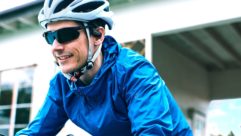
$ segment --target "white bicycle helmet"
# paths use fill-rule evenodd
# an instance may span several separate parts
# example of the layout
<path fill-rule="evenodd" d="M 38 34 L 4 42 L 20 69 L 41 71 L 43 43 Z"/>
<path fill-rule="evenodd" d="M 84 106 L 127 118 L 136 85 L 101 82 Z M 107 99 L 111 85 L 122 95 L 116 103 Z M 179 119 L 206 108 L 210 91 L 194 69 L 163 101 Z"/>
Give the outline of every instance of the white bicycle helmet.
<path fill-rule="evenodd" d="M 96 19 L 100 19 L 102 20 L 108 25 L 109 29 L 112 29 L 113 22 L 112 17 L 113 13 L 109 10 L 109 2 L 106 0 L 45 0 L 43 8 L 40 11 L 38 17 L 39 22 L 45 29 L 47 26 L 47 24 L 53 22 L 63 20 L 71 20 L 83 22 L 88 22 Z"/>

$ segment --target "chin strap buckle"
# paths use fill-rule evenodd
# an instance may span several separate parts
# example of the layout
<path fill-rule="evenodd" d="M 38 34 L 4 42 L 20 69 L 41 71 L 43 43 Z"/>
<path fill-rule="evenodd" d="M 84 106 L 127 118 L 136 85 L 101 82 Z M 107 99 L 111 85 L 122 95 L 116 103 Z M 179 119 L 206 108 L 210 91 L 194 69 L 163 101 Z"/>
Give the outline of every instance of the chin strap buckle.
<path fill-rule="evenodd" d="M 94 64 L 92 61 L 91 61 L 87 62 L 87 64 L 86 69 L 89 70 L 93 68 Z"/>

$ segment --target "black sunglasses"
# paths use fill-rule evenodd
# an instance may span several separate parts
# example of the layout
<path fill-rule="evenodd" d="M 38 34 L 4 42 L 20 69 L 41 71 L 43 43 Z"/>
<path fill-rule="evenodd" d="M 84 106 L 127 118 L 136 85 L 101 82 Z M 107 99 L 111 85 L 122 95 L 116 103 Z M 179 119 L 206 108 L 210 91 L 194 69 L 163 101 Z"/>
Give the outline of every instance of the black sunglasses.
<path fill-rule="evenodd" d="M 78 38 L 80 34 L 78 30 L 84 29 L 84 27 L 82 26 L 79 26 L 75 27 L 70 27 L 64 28 L 54 31 L 48 31 L 43 33 L 43 37 L 45 37 L 45 41 L 46 40 L 48 44 L 52 45 L 55 39 L 60 43 L 64 43 L 69 42 Z"/>

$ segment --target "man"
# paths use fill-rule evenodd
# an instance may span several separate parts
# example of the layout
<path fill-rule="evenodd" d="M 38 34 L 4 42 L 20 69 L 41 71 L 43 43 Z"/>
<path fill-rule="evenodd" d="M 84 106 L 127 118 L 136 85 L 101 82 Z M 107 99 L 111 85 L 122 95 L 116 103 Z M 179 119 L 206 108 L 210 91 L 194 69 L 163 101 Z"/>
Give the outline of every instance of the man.
<path fill-rule="evenodd" d="M 122 47 L 110 36 L 105 36 L 105 24 L 111 29 L 113 22 L 111 17 L 112 13 L 109 9 L 109 3 L 105 0 L 45 0 L 43 8 L 39 14 L 39 21 L 42 26 L 47 29 L 44 36 L 48 44 L 52 45 L 52 53 L 61 71 L 51 80 L 49 91 L 43 106 L 35 118 L 26 129 L 20 131 L 15 135 L 56 135 L 64 125 L 67 120 L 69 119 L 78 126 L 93 135 L 106 136 L 152 135 L 167 136 L 192 136 L 191 130 L 179 108 L 164 82 L 159 75 L 155 67 L 142 56 L 128 49 Z"/>

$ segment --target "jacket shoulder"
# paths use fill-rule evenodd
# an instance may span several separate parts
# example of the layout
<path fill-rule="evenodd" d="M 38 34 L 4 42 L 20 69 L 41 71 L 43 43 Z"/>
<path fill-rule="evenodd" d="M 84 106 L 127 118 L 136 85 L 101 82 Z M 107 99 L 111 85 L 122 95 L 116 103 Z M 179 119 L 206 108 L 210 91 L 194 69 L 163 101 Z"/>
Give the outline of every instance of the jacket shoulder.
<path fill-rule="evenodd" d="M 120 47 L 119 52 L 119 54 L 117 58 L 116 65 L 117 66 L 120 68 L 124 69 L 129 70 L 137 69 L 137 67 L 141 68 L 141 69 L 146 67 L 143 67 L 143 65 L 147 65 L 150 67 L 148 68 L 153 68 L 155 69 L 154 65 L 145 58 L 145 57 L 138 53 L 128 48 L 122 47 Z"/>

